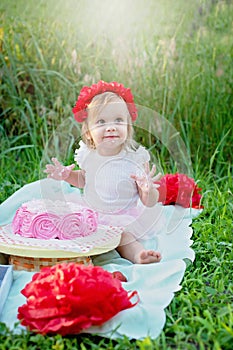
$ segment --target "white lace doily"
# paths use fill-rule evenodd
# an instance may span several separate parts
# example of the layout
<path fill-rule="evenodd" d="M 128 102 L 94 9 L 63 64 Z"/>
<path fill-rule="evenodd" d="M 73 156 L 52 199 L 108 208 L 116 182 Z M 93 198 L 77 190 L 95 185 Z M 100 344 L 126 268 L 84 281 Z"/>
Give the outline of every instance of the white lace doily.
<path fill-rule="evenodd" d="M 117 227 L 99 225 L 96 232 L 89 236 L 83 237 L 73 240 L 68 240 L 50 239 L 46 240 L 33 238 L 26 238 L 12 232 L 11 224 L 0 227 L 0 252 L 8 254 L 13 254 L 23 256 L 38 256 L 42 257 L 46 254 L 46 257 L 53 255 L 60 256 L 65 254 L 58 254 L 62 251 L 69 255 L 68 253 L 76 253 L 76 256 L 81 255 L 96 255 L 116 248 L 119 244 L 123 228 Z"/>

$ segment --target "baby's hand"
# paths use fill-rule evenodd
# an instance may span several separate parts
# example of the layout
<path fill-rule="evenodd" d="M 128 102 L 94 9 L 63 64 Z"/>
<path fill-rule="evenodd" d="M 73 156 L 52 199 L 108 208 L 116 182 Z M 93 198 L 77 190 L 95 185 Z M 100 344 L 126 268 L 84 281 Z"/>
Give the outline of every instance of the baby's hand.
<path fill-rule="evenodd" d="M 155 176 L 156 171 L 156 167 L 157 166 L 153 165 L 151 171 L 150 169 L 149 162 L 146 162 L 145 165 L 145 174 L 141 176 L 133 175 L 131 175 L 131 178 L 134 179 L 138 187 L 139 188 L 144 192 L 148 192 L 152 189 L 154 188 L 158 188 L 159 186 L 160 185 L 154 183 L 159 180 L 161 179 L 162 175 L 163 174 L 159 173 L 156 175 Z"/>
<path fill-rule="evenodd" d="M 46 165 L 46 170 L 43 171 L 48 174 L 47 177 L 50 178 L 57 180 L 66 180 L 69 176 L 72 170 L 75 166 L 75 164 L 70 164 L 72 165 L 66 166 L 62 165 L 56 158 L 52 158 L 52 161 L 54 164 L 55 165 L 49 164 Z"/>

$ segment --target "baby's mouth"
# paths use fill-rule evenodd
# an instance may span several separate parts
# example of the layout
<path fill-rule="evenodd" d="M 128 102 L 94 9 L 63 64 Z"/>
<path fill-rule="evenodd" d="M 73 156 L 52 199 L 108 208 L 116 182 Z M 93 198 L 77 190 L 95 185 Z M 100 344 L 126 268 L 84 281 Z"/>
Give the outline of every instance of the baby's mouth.
<path fill-rule="evenodd" d="M 117 135 L 107 135 L 103 137 L 103 139 L 107 139 L 112 140 L 117 139 L 120 137 Z"/>

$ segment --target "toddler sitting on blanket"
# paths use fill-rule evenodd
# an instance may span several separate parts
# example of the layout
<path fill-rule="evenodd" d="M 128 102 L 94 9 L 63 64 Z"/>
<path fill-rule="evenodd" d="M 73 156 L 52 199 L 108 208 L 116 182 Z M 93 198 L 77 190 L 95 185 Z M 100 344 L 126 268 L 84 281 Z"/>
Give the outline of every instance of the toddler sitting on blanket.
<path fill-rule="evenodd" d="M 75 158 L 81 170 L 73 170 L 75 165 L 63 166 L 56 158 L 52 158 L 53 164 L 48 164 L 45 171 L 51 179 L 64 180 L 70 184 L 79 188 L 84 188 L 84 195 L 80 202 L 98 212 L 100 224 L 116 226 L 124 226 L 124 231 L 119 245 L 117 249 L 121 256 L 135 263 L 144 264 L 160 262 L 161 254 L 154 250 L 146 250 L 138 239 L 143 237 L 147 230 L 152 227 L 156 230 L 155 224 L 156 210 L 150 221 L 143 219 L 148 208 L 156 207 L 159 196 L 156 183 L 160 178 L 162 174 L 157 174 L 155 165 L 150 169 L 149 162 L 150 158 L 149 153 L 144 147 L 137 145 L 133 139 L 133 130 L 132 123 L 138 117 L 131 90 L 116 82 L 108 83 L 100 81 L 89 87 L 83 87 L 73 110 L 75 119 L 82 124 L 82 139 L 80 147 L 76 152 Z"/>

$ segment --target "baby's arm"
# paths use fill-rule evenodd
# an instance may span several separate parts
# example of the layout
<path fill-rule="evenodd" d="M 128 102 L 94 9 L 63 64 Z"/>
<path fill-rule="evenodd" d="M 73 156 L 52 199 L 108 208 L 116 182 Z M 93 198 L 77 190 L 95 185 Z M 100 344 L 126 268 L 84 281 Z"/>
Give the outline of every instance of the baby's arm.
<path fill-rule="evenodd" d="M 65 181 L 74 186 L 80 188 L 84 188 L 85 184 L 85 171 L 83 170 L 74 170 L 76 171 L 71 171 L 69 175 L 65 180 Z"/>
<path fill-rule="evenodd" d="M 48 174 L 48 178 L 51 178 L 57 180 L 63 180 L 74 186 L 79 188 L 83 188 L 85 185 L 85 171 L 83 170 L 78 170 L 74 171 L 73 169 L 76 165 L 74 164 L 67 166 L 62 165 L 56 158 L 52 158 L 52 162 L 55 164 L 48 164 L 46 165 L 46 169 L 44 172 Z"/>
<path fill-rule="evenodd" d="M 150 207 L 154 206 L 157 202 L 159 197 L 159 193 L 157 189 L 160 186 L 154 183 L 159 180 L 161 178 L 162 174 L 160 173 L 155 176 L 156 171 L 156 167 L 157 166 L 153 165 L 151 171 L 149 166 L 149 162 L 145 162 L 145 172 L 146 174 L 142 176 L 132 175 L 131 176 L 135 181 L 137 185 L 140 199 L 144 205 Z"/>

